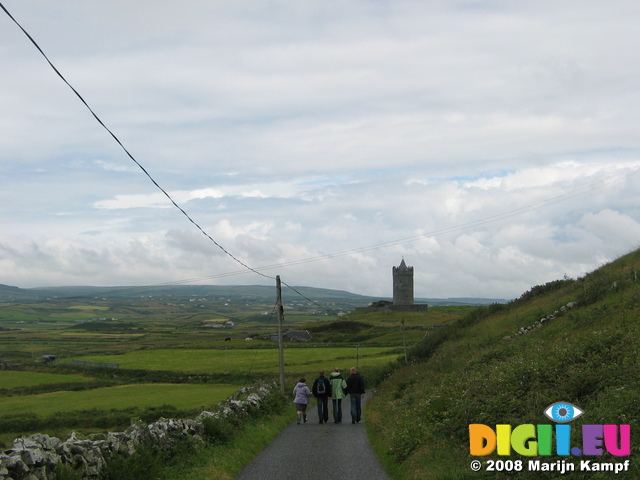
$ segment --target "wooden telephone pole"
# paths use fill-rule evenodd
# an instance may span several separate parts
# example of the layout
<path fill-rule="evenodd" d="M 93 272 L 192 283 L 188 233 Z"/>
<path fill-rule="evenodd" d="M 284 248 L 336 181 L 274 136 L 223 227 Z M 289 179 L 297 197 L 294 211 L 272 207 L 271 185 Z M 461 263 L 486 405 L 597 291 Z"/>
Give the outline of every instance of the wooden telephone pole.
<path fill-rule="evenodd" d="M 401 324 L 402 323 L 403 342 L 404 348 L 405 363 L 409 363 L 408 356 L 407 343 L 407 339 L 405 327 L 405 321 L 403 317 Z"/>
<path fill-rule="evenodd" d="M 282 299 L 281 282 L 280 277 L 278 274 L 276 277 L 277 298 L 278 320 L 278 338 L 279 360 L 279 378 L 281 392 L 284 396 L 285 392 L 284 360 L 283 343 L 283 334 L 282 329 L 284 318 Z"/>

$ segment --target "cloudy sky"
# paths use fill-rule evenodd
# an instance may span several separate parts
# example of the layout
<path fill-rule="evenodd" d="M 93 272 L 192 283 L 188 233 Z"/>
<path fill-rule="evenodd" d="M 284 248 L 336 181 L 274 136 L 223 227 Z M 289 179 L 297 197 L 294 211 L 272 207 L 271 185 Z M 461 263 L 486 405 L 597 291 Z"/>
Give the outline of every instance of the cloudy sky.
<path fill-rule="evenodd" d="M 0 10 L 0 283 L 22 287 L 65 285 L 152 285 L 166 283 L 233 284 L 274 284 L 275 274 L 288 284 L 342 289 L 373 296 L 391 296 L 391 268 L 403 259 L 415 268 L 415 294 L 419 297 L 517 297 L 532 286 L 568 276 L 576 278 L 640 246 L 640 61 L 640 3 L 626 0 L 434 1 L 371 0 L 137 1 L 0 0 L 134 157 L 210 239 L 181 213 L 99 124 L 11 19 Z"/>

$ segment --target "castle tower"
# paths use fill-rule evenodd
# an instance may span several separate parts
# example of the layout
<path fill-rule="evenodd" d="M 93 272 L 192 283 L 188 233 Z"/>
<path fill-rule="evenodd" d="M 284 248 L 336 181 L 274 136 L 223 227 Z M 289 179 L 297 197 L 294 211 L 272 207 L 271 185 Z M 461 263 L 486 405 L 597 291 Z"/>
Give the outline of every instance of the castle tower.
<path fill-rule="evenodd" d="M 414 268 L 406 265 L 403 258 L 399 267 L 392 267 L 393 279 L 393 305 L 414 305 L 414 289 L 413 284 Z"/>

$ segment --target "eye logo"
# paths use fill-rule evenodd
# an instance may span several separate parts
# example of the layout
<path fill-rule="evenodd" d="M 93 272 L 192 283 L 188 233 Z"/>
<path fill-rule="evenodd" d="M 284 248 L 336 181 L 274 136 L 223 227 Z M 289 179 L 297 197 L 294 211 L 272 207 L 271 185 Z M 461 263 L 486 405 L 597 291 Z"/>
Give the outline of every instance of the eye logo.
<path fill-rule="evenodd" d="M 544 413 L 549 419 L 558 423 L 566 423 L 574 420 L 584 414 L 584 411 L 572 404 L 567 402 L 557 402 L 550 405 L 544 410 Z"/>

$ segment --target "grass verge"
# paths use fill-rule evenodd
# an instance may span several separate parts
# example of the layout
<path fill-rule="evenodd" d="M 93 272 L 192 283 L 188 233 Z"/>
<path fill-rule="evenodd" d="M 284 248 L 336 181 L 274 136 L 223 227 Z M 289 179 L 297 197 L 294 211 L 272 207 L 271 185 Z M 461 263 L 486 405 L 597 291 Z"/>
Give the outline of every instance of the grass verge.
<path fill-rule="evenodd" d="M 205 434 L 203 442 L 185 441 L 169 452 L 142 448 L 133 456 L 116 456 L 108 461 L 107 480 L 136 480 L 143 478 L 150 480 L 193 480 L 207 478 L 213 478 L 221 480 L 231 480 L 264 448 L 269 444 L 292 419 L 289 400 L 277 392 L 273 392 L 261 408 L 251 410 L 248 417 L 224 419 L 221 423 L 205 423 Z"/>

